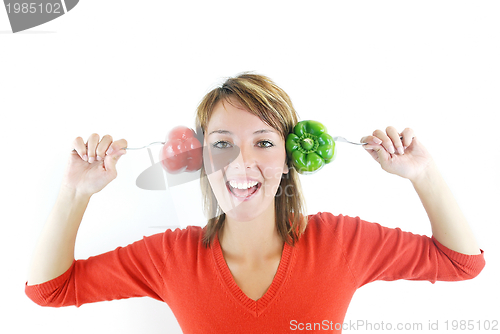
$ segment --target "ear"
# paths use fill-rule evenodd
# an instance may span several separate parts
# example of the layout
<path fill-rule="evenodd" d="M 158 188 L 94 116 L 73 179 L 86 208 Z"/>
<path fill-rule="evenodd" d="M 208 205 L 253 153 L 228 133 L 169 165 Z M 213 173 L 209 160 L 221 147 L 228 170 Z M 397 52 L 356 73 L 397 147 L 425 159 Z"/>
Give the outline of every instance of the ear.
<path fill-rule="evenodd" d="M 289 168 L 286 161 L 285 160 L 283 174 L 287 174 L 289 172 Z"/>

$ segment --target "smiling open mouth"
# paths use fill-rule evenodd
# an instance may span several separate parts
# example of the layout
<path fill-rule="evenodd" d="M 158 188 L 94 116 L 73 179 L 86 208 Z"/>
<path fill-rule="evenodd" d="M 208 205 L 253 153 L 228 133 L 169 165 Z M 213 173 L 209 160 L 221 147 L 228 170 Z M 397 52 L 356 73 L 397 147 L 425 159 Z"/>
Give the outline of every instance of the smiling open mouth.
<path fill-rule="evenodd" d="M 260 182 L 258 183 L 254 186 L 246 189 L 243 189 L 233 188 L 227 181 L 226 186 L 229 192 L 235 196 L 235 197 L 243 199 L 248 198 L 255 194 L 260 188 L 261 187 L 261 183 Z"/>

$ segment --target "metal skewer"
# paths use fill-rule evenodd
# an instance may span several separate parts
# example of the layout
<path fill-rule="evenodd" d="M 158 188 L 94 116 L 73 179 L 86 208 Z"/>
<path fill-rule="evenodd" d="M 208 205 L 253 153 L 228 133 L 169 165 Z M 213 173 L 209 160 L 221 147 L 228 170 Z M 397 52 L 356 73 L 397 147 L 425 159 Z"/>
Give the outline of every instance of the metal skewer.
<path fill-rule="evenodd" d="M 127 147 L 128 148 L 123 148 L 121 149 L 130 150 L 137 150 L 141 149 L 146 148 L 154 144 L 165 144 L 165 142 L 153 142 L 148 145 L 138 148 L 133 148 Z"/>
<path fill-rule="evenodd" d="M 356 145 L 365 145 L 368 143 L 358 143 L 349 141 L 343 137 L 337 136 L 338 137 L 333 137 L 333 139 L 335 142 L 340 141 L 340 142 L 344 142 Z"/>

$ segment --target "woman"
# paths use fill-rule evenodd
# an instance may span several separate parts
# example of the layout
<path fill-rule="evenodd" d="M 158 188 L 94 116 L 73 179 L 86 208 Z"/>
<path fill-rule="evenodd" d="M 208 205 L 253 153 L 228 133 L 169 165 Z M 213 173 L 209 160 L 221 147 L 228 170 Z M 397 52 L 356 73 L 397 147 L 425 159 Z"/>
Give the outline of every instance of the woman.
<path fill-rule="evenodd" d="M 116 164 L 128 142 L 94 134 L 84 143 L 80 136 L 76 139 L 60 192 L 37 247 L 26 288 L 27 295 L 37 304 L 56 307 L 132 297 L 147 296 L 167 302 L 185 333 L 287 333 L 298 329 L 340 331 L 349 302 L 357 288 L 376 280 L 465 280 L 477 276 L 484 266 L 484 258 L 463 215 L 429 154 L 409 128 L 400 133 L 391 127 L 362 138 L 368 153 L 388 172 L 409 179 L 417 192 L 429 217 L 433 234 L 431 238 L 384 227 L 355 218 L 323 212 L 306 216 L 298 175 L 285 154 L 285 139 L 297 122 L 296 113 L 287 94 L 266 77 L 252 74 L 242 74 L 207 94 L 198 107 L 197 126 L 203 129 L 206 152 L 201 173 L 201 184 L 205 212 L 210 218 L 205 228 L 191 226 L 150 236 L 125 247 L 84 260 L 75 261 L 73 256 L 76 234 L 90 197 L 116 177 Z M 226 159 L 235 148 L 240 150 L 235 160 Z"/>

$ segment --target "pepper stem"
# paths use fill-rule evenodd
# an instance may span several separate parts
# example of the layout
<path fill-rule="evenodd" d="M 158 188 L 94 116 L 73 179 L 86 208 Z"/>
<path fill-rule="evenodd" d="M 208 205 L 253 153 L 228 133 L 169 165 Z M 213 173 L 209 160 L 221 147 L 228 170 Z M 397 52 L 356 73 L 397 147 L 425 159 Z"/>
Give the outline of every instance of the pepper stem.
<path fill-rule="evenodd" d="M 310 138 L 305 138 L 303 141 L 303 147 L 308 150 L 310 150 L 314 145 L 314 141 Z"/>
<path fill-rule="evenodd" d="M 306 154 L 313 152 L 318 148 L 319 144 L 317 140 L 317 137 L 313 135 L 308 133 L 304 133 L 302 137 L 300 139 L 300 151 Z"/>

